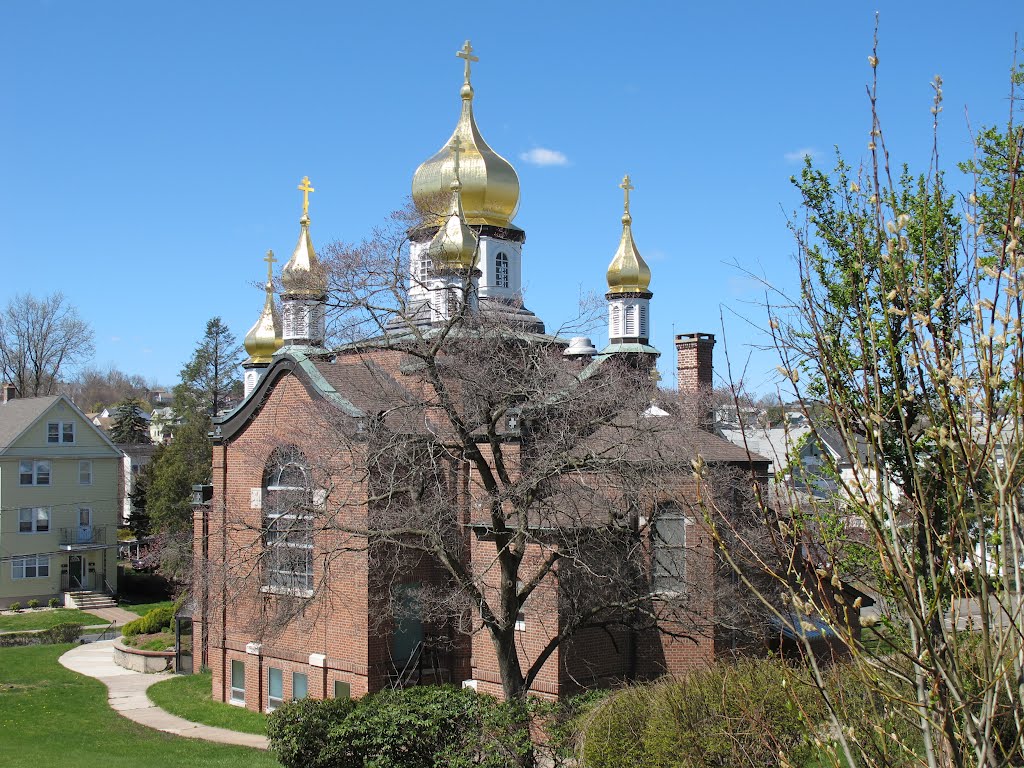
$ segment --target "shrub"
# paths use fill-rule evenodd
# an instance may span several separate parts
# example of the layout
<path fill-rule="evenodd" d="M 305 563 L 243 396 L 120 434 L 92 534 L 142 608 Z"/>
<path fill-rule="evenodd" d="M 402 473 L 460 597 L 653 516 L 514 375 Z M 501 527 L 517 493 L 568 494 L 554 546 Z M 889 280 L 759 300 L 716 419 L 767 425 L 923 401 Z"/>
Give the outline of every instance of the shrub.
<path fill-rule="evenodd" d="M 55 597 L 51 597 L 48 602 L 48 606 L 51 608 L 55 608 L 59 607 L 60 603 L 59 599 Z"/>
<path fill-rule="evenodd" d="M 176 609 L 176 605 L 153 608 L 145 615 L 124 625 L 122 632 L 126 637 L 141 634 L 150 634 L 159 632 L 164 628 L 172 625 Z"/>
<path fill-rule="evenodd" d="M 64 643 L 75 642 L 79 639 L 84 625 L 77 622 L 63 622 L 37 634 L 43 635 L 45 643 Z"/>
<path fill-rule="evenodd" d="M 10 604 L 9 609 L 14 612 L 21 612 L 22 607 L 20 602 L 15 601 Z"/>
<path fill-rule="evenodd" d="M 328 755 L 336 750 L 330 748 L 329 734 L 332 728 L 345 720 L 355 707 L 356 703 L 348 699 L 307 699 L 288 703 L 274 711 L 268 719 L 267 730 L 273 752 L 281 764 L 289 768 L 326 768 L 330 763 Z"/>
<path fill-rule="evenodd" d="M 30 599 L 27 603 L 27 607 L 30 609 L 37 609 L 39 606 L 39 601 L 36 599 Z"/>
<path fill-rule="evenodd" d="M 779 661 L 750 659 L 694 671 L 681 679 L 664 679 L 652 684 L 623 689 L 598 705 L 581 719 L 580 765 L 589 768 L 660 768 L 681 765 L 697 768 L 738 765 L 779 766 L 784 759 L 790 764 L 805 764 L 816 752 L 808 737 L 824 715 L 819 693 L 811 688 L 794 688 L 797 675 L 794 669 Z"/>

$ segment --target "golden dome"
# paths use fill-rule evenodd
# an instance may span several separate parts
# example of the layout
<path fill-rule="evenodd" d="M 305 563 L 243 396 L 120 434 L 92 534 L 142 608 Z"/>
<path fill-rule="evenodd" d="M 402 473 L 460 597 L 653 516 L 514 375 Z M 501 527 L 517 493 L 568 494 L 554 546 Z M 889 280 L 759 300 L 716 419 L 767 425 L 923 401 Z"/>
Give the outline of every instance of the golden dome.
<path fill-rule="evenodd" d="M 454 138 L 460 140 L 462 148 L 461 167 L 462 203 L 466 221 L 472 225 L 489 225 L 508 228 L 518 209 L 520 189 L 518 176 L 512 165 L 488 146 L 481 135 L 474 118 L 472 106 L 473 89 L 470 83 L 470 61 L 477 61 L 467 40 L 464 46 L 456 55 L 465 60 L 465 79 L 460 92 L 462 100 L 461 114 L 452 136 L 436 154 L 421 165 L 414 174 L 412 189 L 413 200 L 421 211 L 434 213 L 428 216 L 427 224 L 442 224 L 444 216 L 437 213 L 440 200 L 446 200 L 454 174 L 453 160 L 448 148 Z"/>
<path fill-rule="evenodd" d="M 281 319 L 274 301 L 274 295 L 272 277 L 273 252 L 269 250 L 265 259 L 268 263 L 268 278 L 265 286 L 266 296 L 264 307 L 259 318 L 246 335 L 244 341 L 244 346 L 249 355 L 248 363 L 270 363 L 274 354 L 283 344 Z"/>
<path fill-rule="evenodd" d="M 428 247 L 428 254 L 434 269 L 445 268 L 455 270 L 471 270 L 476 266 L 478 237 L 466 222 L 462 204 L 462 188 L 460 180 L 460 155 L 462 151 L 460 140 L 456 137 L 452 142 L 451 151 L 453 158 L 453 179 L 450 186 L 453 199 L 450 213 L 444 223 L 435 234 Z"/>
<path fill-rule="evenodd" d="M 304 192 L 303 214 L 300 220 L 300 232 L 297 244 L 291 257 L 282 270 L 282 278 L 283 293 L 287 295 L 300 296 L 321 297 L 326 294 L 326 278 L 315 251 L 309 234 L 308 193 L 314 191 L 310 185 L 308 177 L 304 177 L 298 189 Z"/>
<path fill-rule="evenodd" d="M 633 188 L 630 182 L 630 177 L 626 174 L 620 187 L 624 189 L 625 196 L 624 213 L 622 217 L 623 231 L 619 245 L 607 272 L 607 280 L 610 293 L 648 293 L 651 278 L 650 269 L 636 248 L 631 228 L 631 217 L 629 209 L 629 193 Z"/>

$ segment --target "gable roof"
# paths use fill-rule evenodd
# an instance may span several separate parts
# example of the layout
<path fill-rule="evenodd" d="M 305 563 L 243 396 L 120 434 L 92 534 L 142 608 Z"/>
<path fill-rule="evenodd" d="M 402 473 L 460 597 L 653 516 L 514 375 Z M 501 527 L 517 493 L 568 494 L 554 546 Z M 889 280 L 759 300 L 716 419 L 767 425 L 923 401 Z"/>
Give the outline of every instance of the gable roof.
<path fill-rule="evenodd" d="M 103 431 L 96 426 L 70 399 L 62 395 L 28 398 L 17 398 L 0 405 L 0 454 L 4 453 L 34 424 L 59 402 L 63 402 L 91 429 L 95 431 L 117 455 L 122 453 Z"/>

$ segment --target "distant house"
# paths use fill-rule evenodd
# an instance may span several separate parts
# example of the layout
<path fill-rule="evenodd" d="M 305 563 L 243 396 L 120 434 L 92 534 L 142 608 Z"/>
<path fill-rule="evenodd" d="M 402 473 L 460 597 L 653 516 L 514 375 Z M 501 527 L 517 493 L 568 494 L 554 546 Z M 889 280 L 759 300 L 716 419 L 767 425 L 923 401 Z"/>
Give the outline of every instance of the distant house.
<path fill-rule="evenodd" d="M 4 398 L 0 405 L 0 608 L 35 598 L 44 603 L 50 598 L 71 595 L 71 602 L 89 593 L 117 593 L 116 567 L 119 481 L 122 453 L 97 426 L 64 395 L 19 399 Z"/>
<path fill-rule="evenodd" d="M 181 424 L 181 420 L 170 406 L 155 408 L 150 415 L 150 439 L 155 444 L 163 444 L 172 442 L 177 426 Z"/>

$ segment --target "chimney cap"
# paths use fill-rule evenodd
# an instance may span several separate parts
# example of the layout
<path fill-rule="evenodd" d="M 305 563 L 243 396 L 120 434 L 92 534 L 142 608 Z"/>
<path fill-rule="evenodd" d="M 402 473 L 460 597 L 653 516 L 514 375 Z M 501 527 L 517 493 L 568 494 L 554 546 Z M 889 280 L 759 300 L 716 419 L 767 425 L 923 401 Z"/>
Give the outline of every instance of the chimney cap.
<path fill-rule="evenodd" d="M 703 332 L 693 332 L 689 333 L 677 334 L 675 338 L 676 344 L 695 342 L 708 342 L 713 343 L 715 342 L 715 338 L 714 334 Z"/>

